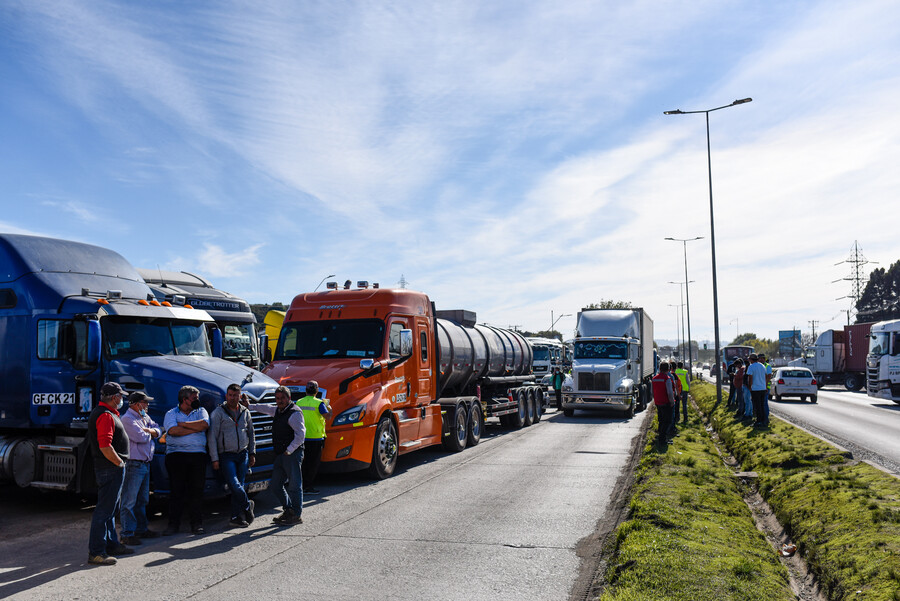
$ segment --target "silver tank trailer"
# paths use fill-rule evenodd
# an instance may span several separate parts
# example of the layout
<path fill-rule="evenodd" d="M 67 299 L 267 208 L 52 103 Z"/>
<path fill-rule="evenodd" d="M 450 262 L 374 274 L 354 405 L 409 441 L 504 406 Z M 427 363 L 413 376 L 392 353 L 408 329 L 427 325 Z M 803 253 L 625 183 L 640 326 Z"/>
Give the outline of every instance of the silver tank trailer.
<path fill-rule="evenodd" d="M 483 377 L 525 376 L 531 374 L 533 352 L 530 343 L 517 332 L 484 325 L 467 326 L 448 319 L 436 318 L 440 369 L 439 388 L 441 396 L 458 396 L 474 394 L 474 387 Z"/>

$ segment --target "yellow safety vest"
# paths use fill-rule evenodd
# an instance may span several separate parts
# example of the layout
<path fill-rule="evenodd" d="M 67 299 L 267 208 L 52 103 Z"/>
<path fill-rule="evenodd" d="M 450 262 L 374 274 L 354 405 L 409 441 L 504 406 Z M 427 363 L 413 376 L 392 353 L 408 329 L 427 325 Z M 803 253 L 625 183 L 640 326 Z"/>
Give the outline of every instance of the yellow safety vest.
<path fill-rule="evenodd" d="M 326 400 L 320 399 L 316 397 L 307 395 L 294 403 L 302 410 L 306 429 L 305 438 L 312 440 L 323 439 L 326 437 L 325 428 L 325 417 L 319 410 L 320 405 L 325 404 Z"/>
<path fill-rule="evenodd" d="M 688 374 L 687 370 L 682 368 L 674 370 L 676 375 L 677 375 L 680 381 L 682 386 L 682 390 L 686 392 L 689 391 L 689 381 L 687 375 Z"/>

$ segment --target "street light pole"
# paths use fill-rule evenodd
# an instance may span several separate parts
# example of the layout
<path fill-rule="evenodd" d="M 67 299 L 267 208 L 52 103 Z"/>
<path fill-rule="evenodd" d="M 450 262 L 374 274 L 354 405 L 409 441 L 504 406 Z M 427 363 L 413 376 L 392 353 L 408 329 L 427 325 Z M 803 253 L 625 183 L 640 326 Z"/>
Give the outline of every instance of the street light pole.
<path fill-rule="evenodd" d="M 685 288 L 687 308 L 687 323 L 688 345 L 688 353 L 689 363 L 692 363 L 691 334 L 691 326 L 689 295 L 689 283 L 693 282 L 688 280 L 688 272 L 686 248 L 686 243 L 689 241 L 694 241 L 703 239 L 703 237 L 698 237 L 687 239 L 683 239 L 667 237 L 665 240 L 679 241 L 683 242 L 685 275 Z M 692 367 L 689 366 L 688 370 L 692 373 Z M 699 353 L 699 346 L 698 348 L 698 355 Z"/>
<path fill-rule="evenodd" d="M 713 193 L 711 163 L 711 151 L 709 121 L 709 113 L 715 111 L 750 102 L 752 98 L 737 99 L 730 104 L 706 110 L 684 111 L 678 109 L 670 111 L 664 111 L 664 115 L 681 114 L 693 114 L 704 113 L 706 118 L 707 147 L 708 159 L 709 200 L 710 208 L 710 228 L 712 272 L 713 298 L 715 349 L 715 359 L 717 367 L 717 396 L 716 407 L 722 402 L 722 371 L 720 363 L 720 343 L 718 309 L 717 278 L 714 225 Z"/>

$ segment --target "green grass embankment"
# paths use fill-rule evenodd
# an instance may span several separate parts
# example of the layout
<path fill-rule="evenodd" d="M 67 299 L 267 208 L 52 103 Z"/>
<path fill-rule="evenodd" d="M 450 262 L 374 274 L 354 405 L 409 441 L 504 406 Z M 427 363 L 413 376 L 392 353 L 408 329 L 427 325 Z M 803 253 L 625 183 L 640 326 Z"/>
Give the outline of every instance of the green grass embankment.
<path fill-rule="evenodd" d="M 690 420 L 664 454 L 655 450 L 656 419 L 652 426 L 636 476 L 628 519 L 617 529 L 606 571 L 606 583 L 600 601 L 792 600 L 787 573 L 770 544 L 757 529 L 732 470 L 722 462 L 699 416 L 691 409 Z M 755 430 L 736 421 L 725 407 L 715 408 L 715 386 L 692 383 L 692 397 L 714 426 L 725 449 L 740 461 L 742 470 L 758 472 L 759 489 L 797 545 L 829 599 L 900 601 L 900 481 L 866 464 L 853 461 L 836 448 L 774 417 L 769 430 Z"/>
<path fill-rule="evenodd" d="M 772 508 L 818 579 L 822 588 L 832 600 L 854 599 L 900 601 L 900 480 L 869 465 L 851 459 L 834 447 L 779 419 L 772 417 L 770 430 L 755 430 L 742 424 L 723 406 L 715 407 L 715 387 L 707 384 L 691 388 L 695 401 L 708 417 L 727 449 L 741 464 L 744 470 L 757 472 L 759 476 L 759 491 Z"/>
<path fill-rule="evenodd" d="M 730 469 L 723 463 L 698 415 L 691 408 L 689 424 L 679 427 L 680 434 L 662 455 L 655 450 L 656 418 L 650 432 L 636 476 L 629 517 L 616 531 L 613 552 L 606 571 L 606 587 L 601 596 L 601 601 L 644 601 L 655 600 L 690 601 L 757 600 L 774 601 L 795 599 L 789 587 L 787 572 L 756 525 Z"/>

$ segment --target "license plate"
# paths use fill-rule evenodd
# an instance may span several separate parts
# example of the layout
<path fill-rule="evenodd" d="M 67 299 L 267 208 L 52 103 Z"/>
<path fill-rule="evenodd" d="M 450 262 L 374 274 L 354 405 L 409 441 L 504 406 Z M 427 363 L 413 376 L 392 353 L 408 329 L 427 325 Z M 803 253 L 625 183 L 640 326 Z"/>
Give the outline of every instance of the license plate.
<path fill-rule="evenodd" d="M 254 493 L 266 490 L 268 488 L 269 482 L 267 479 L 266 481 L 262 481 L 254 482 L 247 484 L 246 489 L 247 494 Z"/>

